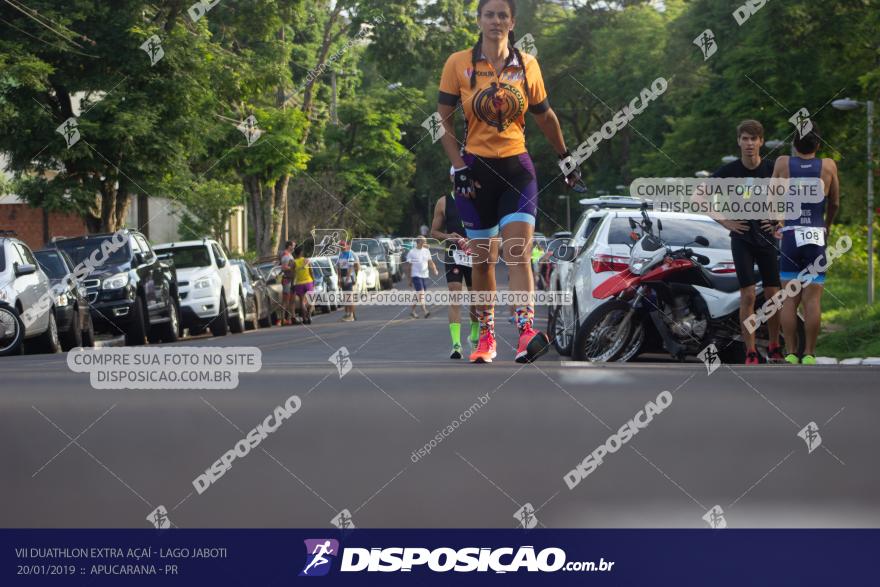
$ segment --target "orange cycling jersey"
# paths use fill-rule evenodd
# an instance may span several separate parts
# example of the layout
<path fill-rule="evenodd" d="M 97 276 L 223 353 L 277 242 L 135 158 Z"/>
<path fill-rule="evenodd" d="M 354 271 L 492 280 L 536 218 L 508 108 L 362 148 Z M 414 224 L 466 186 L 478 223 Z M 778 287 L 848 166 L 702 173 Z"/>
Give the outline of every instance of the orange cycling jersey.
<path fill-rule="evenodd" d="M 526 109 L 537 114 L 545 112 L 550 108 L 540 68 L 536 59 L 529 54 L 520 52 L 524 63 L 529 93 L 527 97 L 522 65 L 512 50 L 502 71 L 499 76 L 484 55 L 476 64 L 476 86 L 471 89 L 472 49 L 453 53 L 445 64 L 440 83 L 439 103 L 454 107 L 460 99 L 464 111 L 467 131 L 465 145 L 465 151 L 482 157 L 501 158 L 515 156 L 526 152 L 524 130 Z"/>

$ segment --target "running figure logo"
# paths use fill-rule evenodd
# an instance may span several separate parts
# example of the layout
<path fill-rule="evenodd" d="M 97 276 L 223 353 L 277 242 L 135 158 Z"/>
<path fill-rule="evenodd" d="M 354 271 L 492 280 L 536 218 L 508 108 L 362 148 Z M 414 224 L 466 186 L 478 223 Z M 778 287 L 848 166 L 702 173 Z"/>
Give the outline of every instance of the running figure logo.
<path fill-rule="evenodd" d="M 704 57 L 704 61 L 706 61 L 716 53 L 718 48 L 713 31 L 711 29 L 706 29 L 692 42 L 700 49 Z"/>
<path fill-rule="evenodd" d="M 343 509 L 331 520 L 331 524 L 340 529 L 345 530 L 351 530 L 355 529 L 355 525 L 353 523 L 351 514 L 348 509 Z"/>
<path fill-rule="evenodd" d="M 526 529 L 532 529 L 538 524 L 538 520 L 535 515 L 535 511 L 533 507 L 530 503 L 526 503 L 512 516 L 518 520 L 522 527 Z"/>
<path fill-rule="evenodd" d="M 810 119 L 810 113 L 806 108 L 802 108 L 796 112 L 789 120 L 796 128 L 801 139 L 813 130 L 813 125 Z"/>
<path fill-rule="evenodd" d="M 722 363 L 719 357 L 718 350 L 714 343 L 705 348 L 696 356 L 703 361 L 707 368 L 708 375 L 710 375 L 721 366 Z"/>
<path fill-rule="evenodd" d="M 77 121 L 75 117 L 70 117 L 55 130 L 64 137 L 68 149 L 78 142 L 80 138 Z"/>
<path fill-rule="evenodd" d="M 329 362 L 335 365 L 338 371 L 340 380 L 352 369 L 352 363 L 349 351 L 346 346 L 342 346 L 333 354 L 328 359 Z"/>
<path fill-rule="evenodd" d="M 152 67 L 164 57 L 164 51 L 161 45 L 161 39 L 156 35 L 152 35 L 139 47 L 146 52 L 150 59 L 151 65 Z"/>
<path fill-rule="evenodd" d="M 716 529 L 723 529 L 727 527 L 727 523 L 724 514 L 723 510 L 720 505 L 716 505 L 701 518 L 708 523 L 711 528 Z"/>
<path fill-rule="evenodd" d="M 333 539 L 304 539 L 306 550 L 306 563 L 299 576 L 306 576 L 310 577 L 327 575 L 331 568 L 332 559 L 338 556 L 339 548 L 339 544 L 337 540 Z"/>
<path fill-rule="evenodd" d="M 258 128 L 258 123 L 256 119 L 253 115 L 250 115 L 235 128 L 244 134 L 247 140 L 247 146 L 249 147 L 255 143 L 260 137 L 263 131 Z"/>
<path fill-rule="evenodd" d="M 526 33 L 514 46 L 523 53 L 526 53 L 537 58 L 538 52 L 533 35 L 530 33 Z"/>
<path fill-rule="evenodd" d="M 152 523 L 156 529 L 167 529 L 171 527 L 171 523 L 168 517 L 168 512 L 164 506 L 160 505 L 152 512 L 147 516 L 146 520 Z"/>
<path fill-rule="evenodd" d="M 432 143 L 435 143 L 445 135 L 445 129 L 442 123 L 442 118 L 438 112 L 434 112 L 430 117 L 423 121 L 422 126 L 430 132 L 432 139 Z"/>
<path fill-rule="evenodd" d="M 817 424 L 811 421 L 802 430 L 798 432 L 798 436 L 804 440 L 808 449 L 808 454 L 812 453 L 817 448 L 821 445 L 822 441 Z"/>

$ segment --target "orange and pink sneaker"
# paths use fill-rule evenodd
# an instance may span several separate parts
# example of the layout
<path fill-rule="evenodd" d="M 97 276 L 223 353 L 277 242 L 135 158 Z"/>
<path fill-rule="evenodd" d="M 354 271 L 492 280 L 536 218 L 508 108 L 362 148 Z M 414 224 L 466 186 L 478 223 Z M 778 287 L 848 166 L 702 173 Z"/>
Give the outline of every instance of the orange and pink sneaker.
<path fill-rule="evenodd" d="M 517 352 L 515 359 L 516 363 L 529 363 L 534 361 L 547 352 L 549 345 L 549 340 L 545 334 L 539 331 L 534 330 L 531 326 L 528 326 L 521 331 Z"/>
<path fill-rule="evenodd" d="M 496 340 L 493 332 L 487 330 L 481 333 L 479 339 L 476 350 L 470 355 L 470 363 L 491 363 L 493 359 L 497 356 L 496 349 Z"/>

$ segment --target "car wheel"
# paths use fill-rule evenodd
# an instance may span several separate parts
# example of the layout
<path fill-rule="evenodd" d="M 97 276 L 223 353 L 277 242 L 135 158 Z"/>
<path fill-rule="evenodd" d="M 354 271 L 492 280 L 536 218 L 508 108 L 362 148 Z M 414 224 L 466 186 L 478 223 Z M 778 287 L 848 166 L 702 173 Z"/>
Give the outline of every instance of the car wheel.
<path fill-rule="evenodd" d="M 245 326 L 246 330 L 255 330 L 259 328 L 260 305 L 258 298 L 255 297 L 254 302 L 254 309 L 253 320 L 245 320 Z"/>
<path fill-rule="evenodd" d="M 62 349 L 66 352 L 72 349 L 82 347 L 83 339 L 82 333 L 83 333 L 82 327 L 80 323 L 80 312 L 79 307 L 74 306 L 73 313 L 73 318 L 69 330 L 60 335 Z"/>
<path fill-rule="evenodd" d="M 21 354 L 23 350 L 24 329 L 24 324 L 16 311 L 10 307 L 0 306 L 0 356 L 8 356 Z"/>
<path fill-rule="evenodd" d="M 221 297 L 218 316 L 211 321 L 210 325 L 210 329 L 213 335 L 218 337 L 227 335 L 229 331 L 229 319 L 225 296 L 221 295 Z"/>
<path fill-rule="evenodd" d="M 146 322 L 148 318 L 142 299 L 138 297 L 135 301 L 132 311 L 132 315 L 128 330 L 125 334 L 125 342 L 127 346 L 141 346 L 146 343 L 147 331 L 147 327 Z"/>
<path fill-rule="evenodd" d="M 95 333 L 93 321 L 90 312 L 86 312 L 82 332 L 82 346 L 85 348 L 93 348 L 95 345 Z"/>
<path fill-rule="evenodd" d="M 180 328 L 179 311 L 176 303 L 172 301 L 169 308 L 169 321 L 166 323 L 159 326 L 160 336 L 161 341 L 167 343 L 173 343 L 178 341 L 180 337 Z"/>
<path fill-rule="evenodd" d="M 258 323 L 261 328 L 270 328 L 274 323 L 272 314 L 271 309 L 271 301 L 267 296 L 266 301 L 266 318 L 261 318 L 258 313 Z"/>
<path fill-rule="evenodd" d="M 37 337 L 32 343 L 35 351 L 39 353 L 55 354 L 61 351 L 61 344 L 57 327 L 54 307 L 49 312 L 49 323 L 45 332 Z"/>
<path fill-rule="evenodd" d="M 570 356 L 572 352 L 574 325 L 566 323 L 563 315 L 561 306 L 556 306 L 551 312 L 548 322 L 548 333 L 558 354 L 562 356 Z"/>
<path fill-rule="evenodd" d="M 232 333 L 242 333 L 245 329 L 245 307 L 244 296 L 239 292 L 238 308 L 236 314 L 230 317 L 229 322 L 230 329 Z"/>

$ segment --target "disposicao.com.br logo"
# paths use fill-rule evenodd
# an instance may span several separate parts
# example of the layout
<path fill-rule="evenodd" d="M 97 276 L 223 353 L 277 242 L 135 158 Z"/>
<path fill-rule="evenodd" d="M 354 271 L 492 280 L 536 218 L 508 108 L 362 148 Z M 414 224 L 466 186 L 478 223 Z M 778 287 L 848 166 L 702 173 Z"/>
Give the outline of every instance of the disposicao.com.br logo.
<path fill-rule="evenodd" d="M 339 572 L 409 572 L 423 569 L 435 572 L 481 572 L 508 573 L 521 571 L 532 572 L 580 571 L 585 572 L 597 571 L 601 572 L 610 571 L 615 563 L 602 558 L 599 562 L 591 561 L 566 561 L 567 555 L 563 549 L 552 547 L 536 551 L 533 546 L 522 546 L 517 548 L 507 547 L 494 548 L 482 547 L 468 547 L 457 549 L 446 547 L 432 549 L 416 547 L 358 548 L 343 548 Z M 314 576 L 325 575 L 330 571 L 332 557 L 338 555 L 338 542 L 330 539 L 305 540 L 307 552 L 306 564 L 299 576 Z"/>

